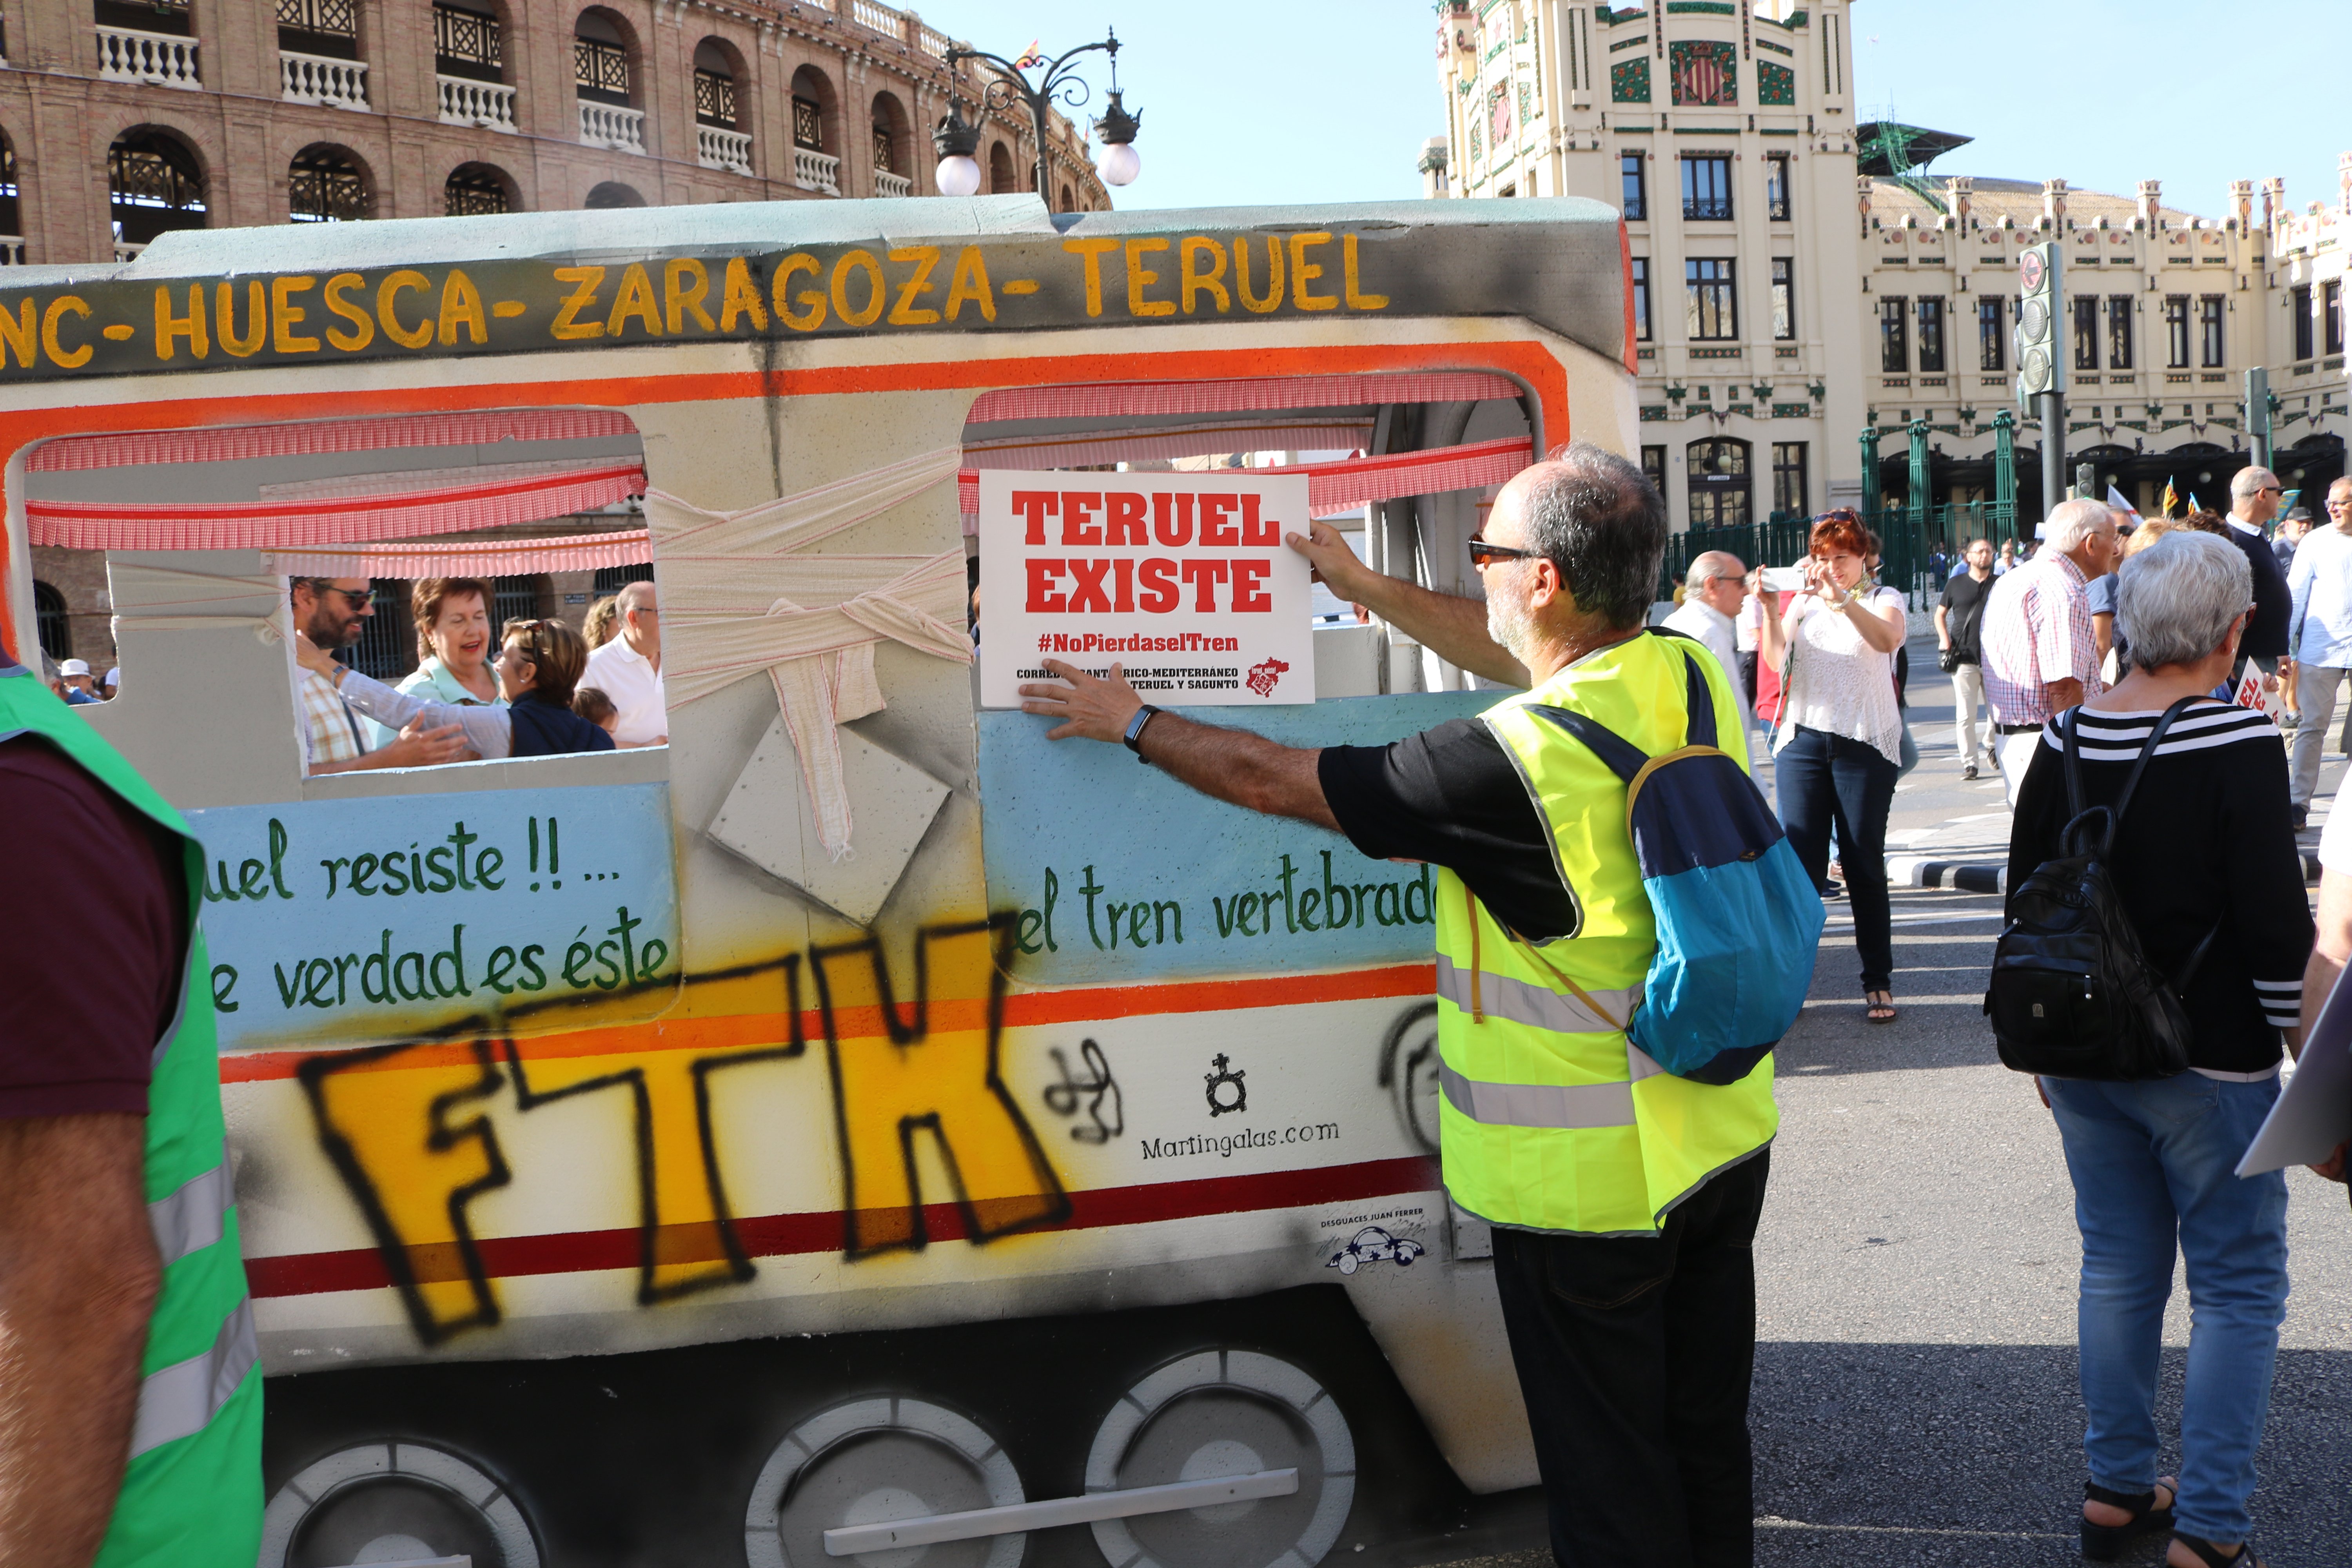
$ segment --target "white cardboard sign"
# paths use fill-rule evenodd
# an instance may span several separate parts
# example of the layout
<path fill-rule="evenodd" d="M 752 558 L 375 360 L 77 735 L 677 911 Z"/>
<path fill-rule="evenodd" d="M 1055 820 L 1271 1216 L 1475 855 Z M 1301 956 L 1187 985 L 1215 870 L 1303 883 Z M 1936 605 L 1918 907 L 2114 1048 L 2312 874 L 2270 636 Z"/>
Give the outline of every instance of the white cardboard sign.
<path fill-rule="evenodd" d="M 1117 661 L 1143 699 L 1166 705 L 1260 705 L 1312 702 L 1315 688 L 1308 563 L 1284 543 L 1285 534 L 1307 531 L 1308 493 L 1304 476 L 1268 476 L 1240 470 L 1181 473 L 1021 472 L 983 468 L 979 475 L 982 703 L 988 708 L 1018 708 L 1020 683 L 1054 679 L 1041 665 L 1050 656 L 1097 675 Z"/>

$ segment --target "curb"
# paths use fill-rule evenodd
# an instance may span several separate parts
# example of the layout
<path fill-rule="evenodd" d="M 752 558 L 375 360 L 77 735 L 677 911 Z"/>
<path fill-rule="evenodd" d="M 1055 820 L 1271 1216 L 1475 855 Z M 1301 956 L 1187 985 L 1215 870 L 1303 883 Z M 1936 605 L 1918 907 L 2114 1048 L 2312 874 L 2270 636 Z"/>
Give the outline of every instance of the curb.
<path fill-rule="evenodd" d="M 2008 866 L 2002 863 L 1959 862 L 1933 859 L 1922 857 L 1902 856 L 1886 858 L 1889 884 L 1929 889 L 1945 888 L 1978 893 L 2005 893 Z M 2321 866 L 2315 855 L 2305 850 L 2300 853 L 2305 885 L 2316 885 L 2321 876 Z"/>

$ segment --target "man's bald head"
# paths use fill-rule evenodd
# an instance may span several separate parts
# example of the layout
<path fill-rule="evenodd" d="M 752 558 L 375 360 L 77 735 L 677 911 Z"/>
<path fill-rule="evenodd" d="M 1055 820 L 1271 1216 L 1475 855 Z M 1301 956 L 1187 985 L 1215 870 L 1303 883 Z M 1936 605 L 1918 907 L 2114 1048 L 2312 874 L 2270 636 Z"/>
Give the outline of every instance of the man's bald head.
<path fill-rule="evenodd" d="M 1697 592 L 1704 590 L 1709 583 L 1717 578 L 1744 578 L 1746 572 L 1744 563 L 1729 552 L 1718 551 L 1707 551 L 1694 558 L 1686 571 L 1685 584 L 1689 591 Z"/>
<path fill-rule="evenodd" d="M 623 585 L 616 595 L 617 611 L 624 616 L 640 608 L 650 607 L 656 604 L 655 585 L 651 582 L 635 581 Z"/>
<path fill-rule="evenodd" d="M 1488 534 L 1498 542 L 1526 547 L 1553 563 L 1576 612 L 1619 632 L 1642 626 L 1654 596 L 1668 530 L 1664 500 L 1636 466 L 1596 446 L 1577 441 L 1516 476 L 1496 498 Z"/>

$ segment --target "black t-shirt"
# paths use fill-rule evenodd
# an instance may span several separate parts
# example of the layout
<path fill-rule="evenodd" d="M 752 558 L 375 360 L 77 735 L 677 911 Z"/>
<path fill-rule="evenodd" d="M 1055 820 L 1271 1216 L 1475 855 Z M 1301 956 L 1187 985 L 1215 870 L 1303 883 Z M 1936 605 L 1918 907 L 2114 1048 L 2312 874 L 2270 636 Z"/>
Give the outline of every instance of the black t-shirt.
<path fill-rule="evenodd" d="M 1946 611 L 1951 644 L 1961 663 L 1980 663 L 1980 622 L 1994 580 L 1990 578 L 1980 583 L 1964 570 L 1947 581 L 1941 603 Z"/>
<path fill-rule="evenodd" d="M 1324 748 L 1318 770 L 1324 796 L 1344 833 L 1358 850 L 1371 858 L 1423 861 L 1453 869 L 1500 921 L 1532 941 L 1568 936 L 1577 925 L 1577 910 L 1558 868 L 1546 823 L 1511 758 L 1483 721 L 1455 720 L 1385 746 Z"/>

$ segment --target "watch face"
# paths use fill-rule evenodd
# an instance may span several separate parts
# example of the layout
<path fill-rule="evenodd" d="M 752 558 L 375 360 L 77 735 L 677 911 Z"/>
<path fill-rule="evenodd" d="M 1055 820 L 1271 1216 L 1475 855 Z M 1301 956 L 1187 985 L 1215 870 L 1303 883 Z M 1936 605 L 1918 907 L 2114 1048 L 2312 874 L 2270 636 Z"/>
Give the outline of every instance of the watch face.
<path fill-rule="evenodd" d="M 2044 274 L 2044 260 L 2039 250 L 2029 250 L 2021 256 L 2019 266 L 2019 273 L 2021 289 L 2029 292 L 2036 290 L 2041 287 Z"/>

